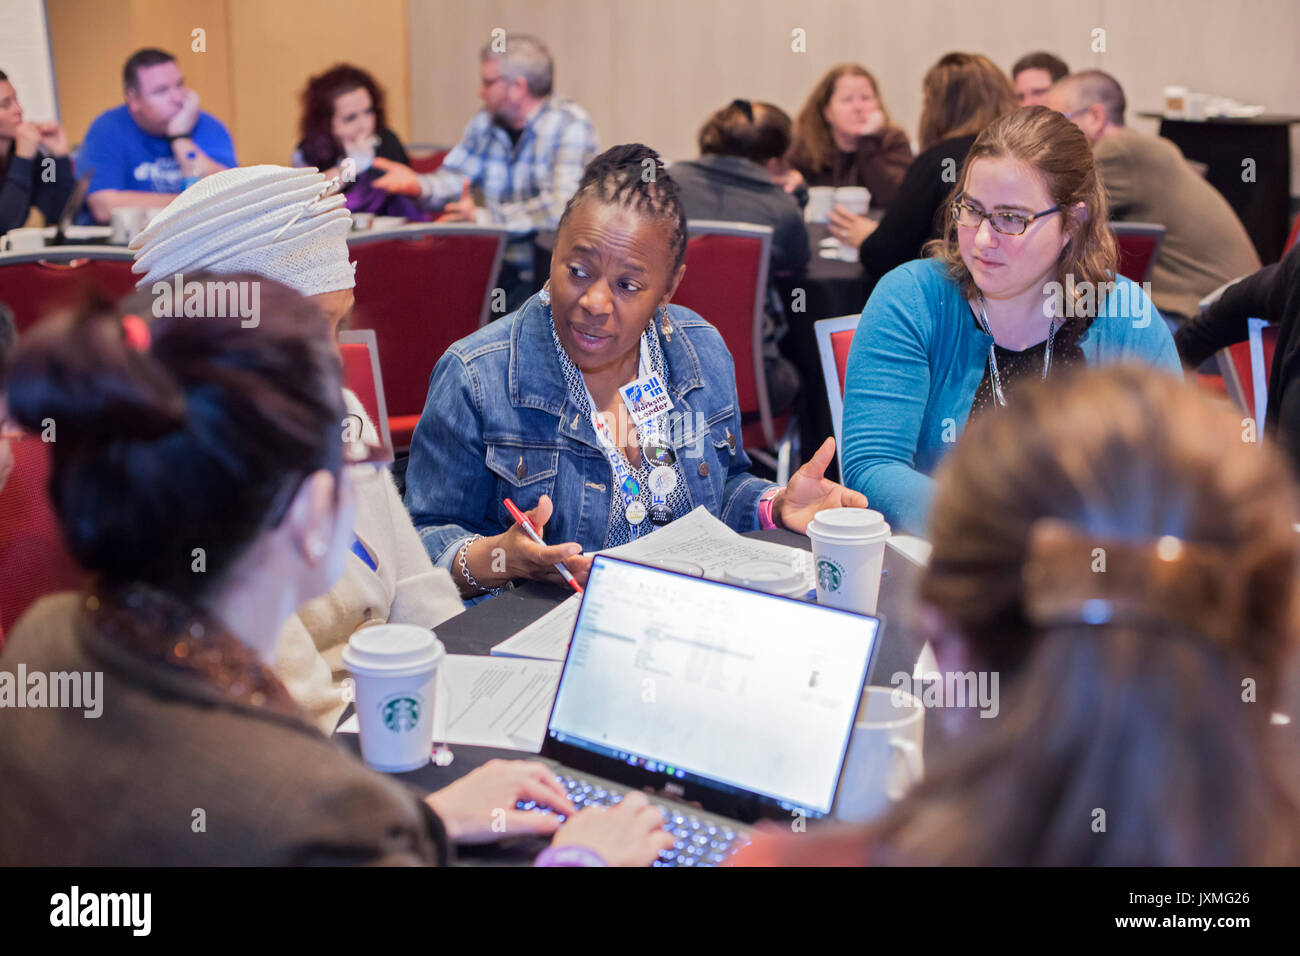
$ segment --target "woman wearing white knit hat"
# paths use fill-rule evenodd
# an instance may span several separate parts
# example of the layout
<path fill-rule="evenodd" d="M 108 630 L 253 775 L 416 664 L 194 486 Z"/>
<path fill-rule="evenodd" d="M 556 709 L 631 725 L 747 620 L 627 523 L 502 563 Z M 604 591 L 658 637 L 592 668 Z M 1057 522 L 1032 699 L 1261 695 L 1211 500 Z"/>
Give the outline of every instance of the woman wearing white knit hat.
<path fill-rule="evenodd" d="M 355 280 L 346 242 L 352 221 L 341 194 L 331 194 L 332 183 L 316 170 L 264 165 L 229 169 L 206 177 L 176 198 L 130 244 L 136 255 L 133 271 L 145 274 L 136 287 L 159 292 L 158 306 L 182 307 L 171 299 L 171 288 L 184 288 L 183 274 L 250 272 L 284 284 L 317 302 L 336 328 L 352 308 Z M 406 623 L 431 628 L 464 609 L 449 573 L 431 564 L 388 472 L 374 472 L 356 481 L 358 505 L 354 545 L 343 576 L 331 591 L 303 606 L 284 628 L 274 669 L 299 704 L 329 733 L 344 709 L 342 651 L 355 629 L 377 623 Z M 361 443 L 379 444 L 378 434 L 357 396 L 344 389 L 347 412 L 363 421 Z"/>

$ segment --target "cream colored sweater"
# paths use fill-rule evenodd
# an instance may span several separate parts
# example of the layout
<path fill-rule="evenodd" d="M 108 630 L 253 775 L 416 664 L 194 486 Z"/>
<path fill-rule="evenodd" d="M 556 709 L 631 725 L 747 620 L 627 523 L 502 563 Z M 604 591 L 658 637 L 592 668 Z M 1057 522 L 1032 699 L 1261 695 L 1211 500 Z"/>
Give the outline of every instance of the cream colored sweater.
<path fill-rule="evenodd" d="M 379 566 L 374 572 L 354 552 L 347 555 L 344 573 L 329 592 L 305 604 L 283 627 L 273 669 L 299 703 L 326 733 L 331 733 L 345 706 L 341 682 L 348 675 L 340 657 L 352 633 L 361 627 L 381 623 L 403 623 L 432 628 L 465 609 L 449 573 L 432 565 L 387 470 L 367 471 L 355 482 L 358 506 L 354 532 Z M 378 443 L 378 434 L 355 393 L 343 390 L 348 413 L 362 417 L 364 441 Z"/>

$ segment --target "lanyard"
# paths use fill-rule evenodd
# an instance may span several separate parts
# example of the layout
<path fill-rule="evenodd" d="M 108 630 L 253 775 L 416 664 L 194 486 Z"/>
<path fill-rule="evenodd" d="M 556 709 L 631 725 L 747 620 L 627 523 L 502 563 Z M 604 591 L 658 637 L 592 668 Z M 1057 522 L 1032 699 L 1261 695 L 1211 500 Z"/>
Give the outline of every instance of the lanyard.
<path fill-rule="evenodd" d="M 630 467 L 597 408 L 584 379 L 583 384 L 593 428 L 613 473 L 615 483 L 623 499 L 625 516 L 631 504 L 640 497 L 641 485 L 631 472 Z M 648 441 L 655 444 L 661 444 L 661 424 L 667 413 L 666 411 L 643 425 L 636 425 L 642 446 Z M 638 380 L 646 378 L 653 371 L 644 335 L 640 343 L 640 355 L 638 365 Z M 667 496 L 652 491 L 652 507 L 665 505 Z M 629 521 L 633 538 L 637 537 L 641 521 Z"/>

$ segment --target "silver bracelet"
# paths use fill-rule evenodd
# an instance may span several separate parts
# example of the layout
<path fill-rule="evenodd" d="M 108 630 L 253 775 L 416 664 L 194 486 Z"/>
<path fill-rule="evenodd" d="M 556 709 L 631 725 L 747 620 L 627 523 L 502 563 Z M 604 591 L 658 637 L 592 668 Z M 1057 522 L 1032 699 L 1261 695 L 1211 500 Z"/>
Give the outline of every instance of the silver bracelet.
<path fill-rule="evenodd" d="M 481 534 L 476 534 L 464 543 L 458 553 L 458 565 L 465 580 L 474 589 L 494 595 L 500 593 L 501 587 L 494 588 L 483 586 L 477 581 L 469 570 L 467 564 L 467 557 L 468 549 L 474 542 L 483 538 Z"/>

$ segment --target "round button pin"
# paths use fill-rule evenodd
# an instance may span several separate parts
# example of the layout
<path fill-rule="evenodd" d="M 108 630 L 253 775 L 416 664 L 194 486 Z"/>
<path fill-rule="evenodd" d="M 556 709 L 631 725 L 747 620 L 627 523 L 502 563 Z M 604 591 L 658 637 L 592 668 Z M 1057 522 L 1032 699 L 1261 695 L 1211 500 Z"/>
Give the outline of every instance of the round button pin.
<path fill-rule="evenodd" d="M 648 483 L 651 491 L 655 496 L 665 497 L 676 487 L 677 477 L 675 469 L 667 466 L 658 466 L 652 470 Z"/>
<path fill-rule="evenodd" d="M 663 445 L 651 444 L 647 444 L 643 450 L 646 459 L 653 464 L 670 466 L 675 462 L 676 458 L 674 451 L 669 447 Z"/>
<path fill-rule="evenodd" d="M 652 523 L 659 525 L 667 524 L 673 520 L 673 512 L 671 508 L 666 505 L 654 505 L 649 510 L 649 517 Z"/>
<path fill-rule="evenodd" d="M 638 525 L 647 517 L 647 510 L 644 504 L 639 500 L 635 500 L 628 504 L 625 510 L 625 516 L 630 525 Z"/>

